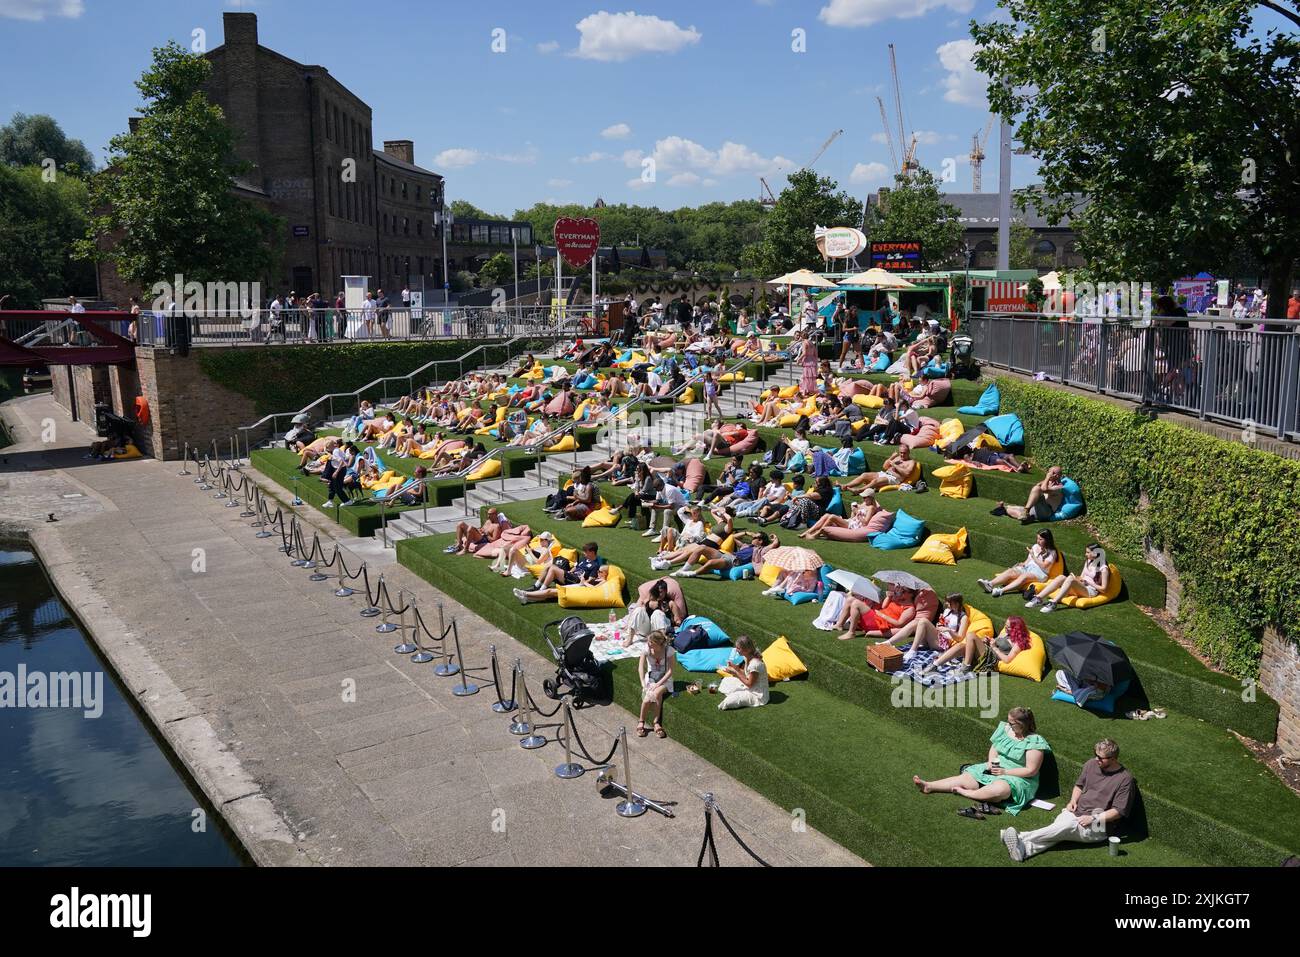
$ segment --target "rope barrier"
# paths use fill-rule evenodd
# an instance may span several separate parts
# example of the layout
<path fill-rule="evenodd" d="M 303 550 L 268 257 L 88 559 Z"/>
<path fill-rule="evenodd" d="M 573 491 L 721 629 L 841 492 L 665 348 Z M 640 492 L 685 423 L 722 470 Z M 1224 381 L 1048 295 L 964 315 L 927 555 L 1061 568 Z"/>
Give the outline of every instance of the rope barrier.
<path fill-rule="evenodd" d="M 762 867 L 771 867 L 771 865 L 756 854 L 744 841 L 730 824 L 711 792 L 703 796 L 705 811 L 705 831 L 700 853 L 697 859 L 697 867 L 703 866 L 704 857 L 707 851 L 711 860 L 710 867 L 720 867 L 712 825 L 712 815 L 715 813 L 727 831 L 746 854 Z"/>
<path fill-rule="evenodd" d="M 587 761 L 594 765 L 608 765 L 620 746 L 620 739 L 616 736 L 609 752 L 602 760 L 593 757 L 583 742 L 577 729 L 576 723 L 570 710 L 566 715 L 569 725 L 569 731 L 572 735 L 578 751 Z"/>
<path fill-rule="evenodd" d="M 507 713 L 515 709 L 516 673 L 512 668 L 512 677 L 509 698 L 502 697 L 498 658 L 496 652 L 496 647 L 493 643 L 490 647 L 491 669 L 494 688 L 497 700 L 492 706 L 492 710 L 497 713 Z"/>

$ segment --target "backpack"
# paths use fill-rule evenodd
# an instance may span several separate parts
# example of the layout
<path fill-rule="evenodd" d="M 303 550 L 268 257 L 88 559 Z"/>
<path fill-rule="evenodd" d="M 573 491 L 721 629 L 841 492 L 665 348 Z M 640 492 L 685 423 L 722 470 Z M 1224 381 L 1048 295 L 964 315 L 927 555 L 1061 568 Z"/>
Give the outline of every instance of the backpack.
<path fill-rule="evenodd" d="M 702 625 L 696 624 L 686 628 L 678 630 L 672 642 L 673 647 L 679 654 L 688 652 L 696 648 L 708 647 L 709 635 Z"/>

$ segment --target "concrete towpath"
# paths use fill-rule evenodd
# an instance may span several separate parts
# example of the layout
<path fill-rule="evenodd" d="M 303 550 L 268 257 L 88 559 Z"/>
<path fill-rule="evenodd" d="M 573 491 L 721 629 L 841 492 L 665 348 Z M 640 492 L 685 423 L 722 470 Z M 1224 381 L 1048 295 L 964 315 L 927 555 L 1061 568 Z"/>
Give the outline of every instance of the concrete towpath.
<path fill-rule="evenodd" d="M 851 865 L 863 862 L 812 828 L 795 827 L 791 815 L 670 739 L 631 739 L 635 788 L 654 798 L 678 802 L 673 820 L 652 812 L 631 821 L 616 815 L 613 801 L 599 796 L 594 773 L 566 782 L 552 773 L 564 753 L 555 741 L 529 752 L 507 731 L 508 717 L 491 712 L 491 685 L 465 699 L 451 695 L 455 682 L 393 653 L 393 635 L 376 635 L 373 621 L 359 616 L 365 597 L 336 598 L 333 583 L 312 582 L 277 550 L 278 539 L 256 539 L 246 520 L 178 473 L 180 465 L 145 459 L 102 464 L 82 457 L 93 436 L 44 395 L 16 399 L 0 407 L 15 444 L 0 452 L 0 527 L 26 531 L 60 593 L 255 860 L 266 865 L 694 865 L 704 833 L 700 792 L 712 791 L 747 844 L 773 865 Z M 484 664 L 493 642 L 506 662 L 521 657 L 535 695 L 554 665 L 403 569 L 373 540 L 331 539 L 324 516 L 302 509 L 301 519 L 316 523 L 327 555 L 338 540 L 350 568 L 364 561 L 431 611 L 440 600 L 457 620 L 467 661 Z M 582 710 L 579 727 L 589 747 L 602 754 L 619 727 L 635 725 L 635 717 L 617 707 Z M 753 863 L 728 835 L 716 827 L 719 854 L 725 866 Z"/>

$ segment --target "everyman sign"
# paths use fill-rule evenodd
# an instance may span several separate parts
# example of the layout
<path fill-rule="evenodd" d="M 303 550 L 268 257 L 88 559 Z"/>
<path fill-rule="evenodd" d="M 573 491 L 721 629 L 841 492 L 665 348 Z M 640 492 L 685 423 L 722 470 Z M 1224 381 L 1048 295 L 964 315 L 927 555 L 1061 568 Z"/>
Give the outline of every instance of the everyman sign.
<path fill-rule="evenodd" d="M 553 232 L 557 248 L 564 261 L 576 269 L 586 266 L 597 253 L 600 235 L 599 224 L 592 218 L 575 219 L 564 216 L 556 221 Z"/>
<path fill-rule="evenodd" d="M 871 266 L 881 268 L 891 272 L 919 272 L 922 268 L 922 245 L 920 241 L 893 241 L 891 242 L 871 242 L 870 247 L 870 258 Z"/>

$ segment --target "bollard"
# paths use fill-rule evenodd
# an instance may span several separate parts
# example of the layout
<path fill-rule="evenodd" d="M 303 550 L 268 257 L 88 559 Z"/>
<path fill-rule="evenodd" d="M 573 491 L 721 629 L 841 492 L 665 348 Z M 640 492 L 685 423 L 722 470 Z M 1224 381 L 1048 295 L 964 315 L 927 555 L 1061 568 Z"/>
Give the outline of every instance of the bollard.
<path fill-rule="evenodd" d="M 245 481 L 245 506 L 239 517 L 247 519 L 256 517 L 256 505 L 260 490 L 258 486 L 254 485 L 246 478 Z"/>
<path fill-rule="evenodd" d="M 344 579 L 344 564 L 340 557 L 338 564 L 338 573 L 337 577 L 338 583 L 338 587 L 334 592 L 334 596 L 344 598 L 349 597 L 355 594 L 355 590 L 347 586 Z"/>
<path fill-rule="evenodd" d="M 491 705 L 491 710 L 498 714 L 505 713 L 509 713 L 515 709 L 515 703 L 513 699 L 502 698 Z M 499 677 L 499 670 L 497 667 L 497 654 L 495 644 L 490 645 L 490 656 L 492 664 L 492 674 Z"/>
<path fill-rule="evenodd" d="M 436 656 L 434 652 L 430 649 L 425 647 L 420 633 L 423 628 L 423 618 L 417 618 L 412 628 L 412 638 L 418 650 L 411 656 L 410 660 L 414 663 L 420 664 L 432 661 Z"/>
<path fill-rule="evenodd" d="M 639 817 L 647 811 L 646 805 L 640 796 L 634 791 L 630 765 L 630 751 L 627 739 L 626 727 L 621 727 L 620 736 L 623 753 L 626 795 L 625 800 L 616 805 L 616 810 L 619 815 L 626 818 Z"/>
<path fill-rule="evenodd" d="M 308 578 L 309 581 L 318 582 L 328 580 L 328 576 L 324 571 L 325 566 L 314 566 L 315 570 Z M 336 544 L 334 552 L 334 561 L 341 563 L 338 546 Z"/>
<path fill-rule="evenodd" d="M 369 605 L 359 612 L 362 617 L 369 618 L 378 617 L 381 613 L 381 609 L 375 605 Z M 381 572 L 375 591 L 375 599 L 377 602 L 384 585 L 384 577 Z M 369 593 L 366 598 L 369 600 Z"/>
<path fill-rule="evenodd" d="M 547 742 L 545 737 L 537 733 L 536 727 L 531 721 L 531 711 L 529 705 L 529 697 L 526 687 L 524 674 L 521 661 L 519 664 L 519 686 L 522 690 L 521 699 L 522 712 L 524 716 L 524 724 L 527 728 L 526 736 L 521 739 L 520 744 L 524 749 L 535 749 L 544 746 Z"/>
<path fill-rule="evenodd" d="M 453 619 L 451 627 L 456 651 L 456 660 L 462 663 L 458 668 L 462 679 L 461 684 L 453 689 L 453 696 L 463 697 L 475 694 L 479 691 L 478 685 L 468 682 L 467 672 L 463 666 L 463 659 L 459 642 L 457 620 Z"/>
<path fill-rule="evenodd" d="M 182 465 L 182 470 L 176 474 L 180 476 L 187 476 L 192 474 L 188 469 L 189 447 L 187 441 L 184 446 Z"/>
<path fill-rule="evenodd" d="M 453 661 L 452 655 L 446 651 L 446 638 L 448 631 L 444 618 L 444 606 L 440 601 L 438 605 L 439 623 L 439 641 L 442 646 L 442 655 L 447 659 L 435 667 L 434 672 L 438 677 L 446 677 L 453 676 L 461 670 Z M 452 628 L 456 627 L 454 618 Z"/>
<path fill-rule="evenodd" d="M 514 735 L 520 736 L 527 735 L 532 733 L 527 697 L 526 692 L 519 702 L 519 707 L 512 719 L 509 732 Z M 521 658 L 516 658 L 513 672 L 515 676 L 517 685 L 522 685 L 523 672 Z"/>
<path fill-rule="evenodd" d="M 582 766 L 572 761 L 572 715 L 569 701 L 566 697 L 563 702 L 563 718 L 565 761 L 554 769 L 556 776 L 562 779 L 573 779 L 581 776 L 585 770 Z"/>
<path fill-rule="evenodd" d="M 389 609 L 385 607 L 382 613 L 382 620 L 381 624 L 377 625 L 375 630 L 381 634 L 386 634 L 398 630 L 398 626 L 388 620 Z M 403 590 L 399 588 L 398 595 L 398 604 L 404 608 L 405 607 Z"/>
<path fill-rule="evenodd" d="M 415 653 L 418 649 L 417 645 L 410 640 L 417 626 L 416 614 L 412 614 L 411 634 L 406 633 L 406 615 L 404 610 L 401 616 L 401 631 L 398 636 L 404 639 L 392 649 L 395 653 L 403 655 L 410 655 Z M 411 604 L 414 613 L 415 602 L 412 598 Z"/>

